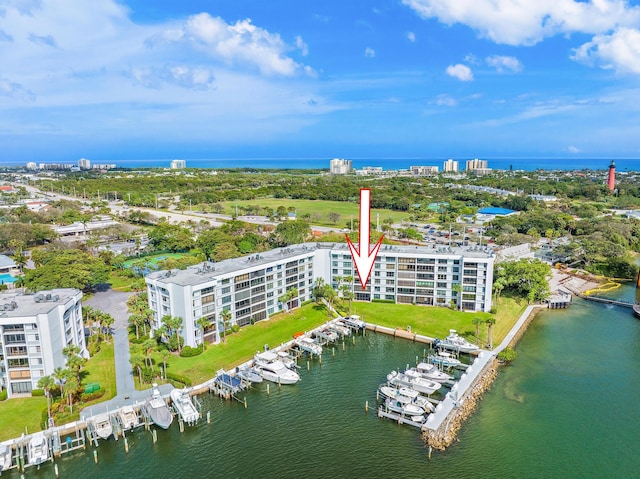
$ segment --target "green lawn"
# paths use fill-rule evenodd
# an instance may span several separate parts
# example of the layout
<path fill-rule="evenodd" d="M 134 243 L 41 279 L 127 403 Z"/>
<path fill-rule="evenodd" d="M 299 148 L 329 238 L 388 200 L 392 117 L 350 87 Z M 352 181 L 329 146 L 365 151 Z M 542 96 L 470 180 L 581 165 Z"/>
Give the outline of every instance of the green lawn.
<path fill-rule="evenodd" d="M 0 441 L 19 437 L 23 433 L 27 432 L 30 433 L 41 430 L 40 423 L 42 416 L 42 412 L 46 407 L 46 397 L 28 397 L 26 398 L 16 398 L 0 402 Z"/>
<path fill-rule="evenodd" d="M 323 226 L 334 226 L 343 227 L 350 221 L 352 214 L 355 221 L 359 216 L 359 203 L 355 203 L 335 201 L 292 199 L 263 198 L 255 200 L 245 200 L 224 202 L 225 214 L 235 214 L 235 205 L 258 205 L 271 208 L 275 210 L 280 206 L 287 208 L 292 207 L 296 209 L 299 219 L 306 214 L 311 214 L 311 224 Z M 399 222 L 410 217 L 408 213 L 383 209 L 371 209 L 371 215 L 372 221 L 376 222 L 376 214 L 380 214 L 380 220 L 381 224 L 387 218 L 392 218 L 394 222 Z M 341 215 L 340 219 L 335 224 L 329 220 L 328 215 L 331 211 Z M 313 215 L 321 215 L 318 219 Z"/>
<path fill-rule="evenodd" d="M 311 330 L 330 319 L 325 308 L 310 304 L 290 313 L 282 313 L 273 317 L 268 321 L 261 321 L 252 326 L 243 327 L 239 332 L 228 335 L 226 343 L 221 343 L 217 345 L 209 345 L 205 352 L 198 356 L 187 358 L 173 356 L 168 359 L 168 369 L 170 373 L 180 374 L 189 377 L 195 385 L 214 377 L 219 368 L 229 369 L 250 359 L 258 351 L 262 351 L 265 343 L 274 348 L 282 343 L 290 340 L 295 332 Z M 156 364 L 162 364 L 162 358 L 158 355 L 154 357 Z"/>
<path fill-rule="evenodd" d="M 108 343 L 102 343 L 100 351 L 90 359 L 85 366 L 83 380 L 82 378 L 83 385 L 91 383 L 99 383 L 101 387 L 105 389 L 105 393 L 103 397 L 98 400 L 86 404 L 85 407 L 95 403 L 108 400 L 116 396 L 117 392 L 116 387 L 116 382 L 113 339 Z"/>
<path fill-rule="evenodd" d="M 40 423 L 43 411 L 46 407 L 46 397 L 28 397 L 26 398 L 17 398 L 0 402 L 0 441 L 18 437 L 27 429 L 29 433 L 41 430 Z M 88 360 L 84 370 L 83 385 L 97 381 L 106 390 L 104 396 L 82 406 L 86 407 L 113 398 L 116 394 L 116 385 L 114 355 L 113 343 L 107 344 L 103 343 L 101 351 Z M 74 413 L 69 420 L 79 419 L 79 409 L 74 406 Z"/>

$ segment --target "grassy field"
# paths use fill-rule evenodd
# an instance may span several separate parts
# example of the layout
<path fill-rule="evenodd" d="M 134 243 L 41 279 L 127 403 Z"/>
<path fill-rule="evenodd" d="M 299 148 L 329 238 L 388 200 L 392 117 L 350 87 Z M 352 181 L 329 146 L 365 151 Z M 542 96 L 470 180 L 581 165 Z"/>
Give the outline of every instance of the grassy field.
<path fill-rule="evenodd" d="M 150 264 L 155 264 L 160 261 L 169 258 L 179 258 L 185 256 L 192 255 L 188 252 L 186 253 L 160 253 L 156 255 L 151 255 L 140 258 L 133 258 L 128 260 L 123 263 L 124 267 L 130 267 L 134 265 L 138 265 L 143 266 L 147 263 Z"/>
<path fill-rule="evenodd" d="M 310 304 L 290 313 L 282 313 L 273 317 L 268 321 L 259 322 L 252 326 L 246 326 L 237 333 L 228 335 L 226 343 L 221 343 L 217 345 L 209 345 L 203 354 L 189 358 L 184 358 L 173 356 L 169 359 L 167 368 L 169 372 L 183 375 L 188 377 L 196 384 L 215 377 L 217 371 L 221 368 L 229 369 L 250 359 L 258 351 L 262 351 L 265 344 L 275 347 L 291 339 L 295 332 L 311 330 L 330 319 L 325 308 Z M 155 359 L 156 364 L 162 364 L 162 358 L 158 355 Z"/>
<path fill-rule="evenodd" d="M 306 214 L 311 215 L 311 224 L 323 226 L 332 226 L 345 227 L 353 215 L 354 220 L 358 220 L 359 210 L 359 204 L 346 202 L 317 200 L 264 198 L 257 200 L 250 200 L 227 202 L 223 203 L 226 214 L 234 214 L 236 203 L 238 206 L 247 205 L 258 205 L 271 208 L 275 210 L 280 206 L 287 208 L 291 207 L 295 208 L 299 219 Z M 392 218 L 394 222 L 399 222 L 409 217 L 409 213 L 382 209 L 371 209 L 371 215 L 372 221 L 376 221 L 376 214 L 380 214 L 380 222 L 387 218 Z M 332 212 L 338 213 L 342 216 L 335 224 L 329 220 L 328 214 Z"/>
<path fill-rule="evenodd" d="M 30 433 L 41 430 L 40 423 L 42 412 L 46 407 L 46 397 L 26 397 L 28 398 L 6 400 L 0 403 L 0 441 L 19 437 L 23 433 L 28 432 Z"/>
<path fill-rule="evenodd" d="M 82 379 L 83 384 L 95 383 L 99 383 L 101 387 L 105 389 L 105 395 L 98 401 L 94 401 L 94 403 L 108 400 L 116 396 L 116 381 L 114 355 L 114 350 L 113 339 L 110 343 L 101 343 L 101 350 L 88 361 L 84 370 L 84 375 Z M 91 404 L 90 402 L 85 407 Z"/>

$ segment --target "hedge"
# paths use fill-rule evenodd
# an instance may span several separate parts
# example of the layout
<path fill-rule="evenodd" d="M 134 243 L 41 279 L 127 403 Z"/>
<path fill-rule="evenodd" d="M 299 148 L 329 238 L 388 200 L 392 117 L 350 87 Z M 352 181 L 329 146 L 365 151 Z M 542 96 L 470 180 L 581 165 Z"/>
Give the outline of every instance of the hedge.
<path fill-rule="evenodd" d="M 180 354 L 181 357 L 191 357 L 196 356 L 202 354 L 203 350 L 204 350 L 202 346 L 202 345 L 199 346 L 194 348 L 189 346 L 184 346 L 181 351 Z"/>
<path fill-rule="evenodd" d="M 169 372 L 166 372 L 166 379 L 174 381 L 179 382 L 185 385 L 186 386 L 192 386 L 192 382 L 188 377 L 181 375 Z"/>
<path fill-rule="evenodd" d="M 0 401 L 3 401 L 7 399 L 8 395 L 7 390 L 3 390 L 1 391 L 0 392 Z"/>
<path fill-rule="evenodd" d="M 397 302 L 393 300 L 381 299 L 375 299 L 375 298 L 370 301 L 373 303 L 381 303 L 394 304 Z"/>
<path fill-rule="evenodd" d="M 44 390 L 42 389 L 33 389 L 31 392 L 32 397 L 40 396 L 44 396 L 45 394 Z"/>

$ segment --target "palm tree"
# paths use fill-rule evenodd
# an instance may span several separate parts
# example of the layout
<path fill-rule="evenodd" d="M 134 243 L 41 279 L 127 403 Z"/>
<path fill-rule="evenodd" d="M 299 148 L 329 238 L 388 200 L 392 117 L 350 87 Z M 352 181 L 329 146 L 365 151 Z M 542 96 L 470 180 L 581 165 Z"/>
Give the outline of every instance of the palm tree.
<path fill-rule="evenodd" d="M 106 341 L 106 337 L 111 334 L 111 328 L 113 325 L 115 320 L 114 319 L 110 314 L 105 314 L 103 318 L 103 324 L 105 337 L 105 341 Z"/>
<path fill-rule="evenodd" d="M 142 348 L 144 355 L 145 363 L 149 368 L 153 370 L 152 362 L 151 358 L 151 354 L 156 348 L 158 343 L 153 339 L 148 339 L 142 344 Z"/>
<path fill-rule="evenodd" d="M 492 349 L 493 345 L 492 344 L 492 329 L 496 322 L 496 318 L 490 317 L 485 321 L 488 326 L 488 349 Z"/>
<path fill-rule="evenodd" d="M 135 328 L 136 339 L 139 339 L 139 329 L 142 324 L 144 320 L 144 319 L 141 314 L 131 314 L 129 317 L 129 325 L 133 325 Z"/>
<path fill-rule="evenodd" d="M 334 304 L 336 300 L 337 294 L 333 287 L 329 284 L 326 284 L 324 290 L 323 295 L 328 305 L 328 314 L 331 318 L 332 315 L 333 305 Z"/>
<path fill-rule="evenodd" d="M 476 327 L 476 343 L 479 344 L 479 332 L 480 324 L 481 324 L 485 323 L 483 319 L 479 317 L 475 317 L 472 321 L 472 325 L 473 323 Z"/>
<path fill-rule="evenodd" d="M 290 291 L 288 291 L 282 295 L 278 297 L 278 301 L 282 304 L 286 304 L 288 309 L 290 297 Z"/>
<path fill-rule="evenodd" d="M 72 377 L 68 379 L 66 385 L 66 389 L 70 411 L 73 412 L 73 398 L 77 391 L 79 387 L 79 382 L 76 378 Z"/>
<path fill-rule="evenodd" d="M 205 330 L 209 325 L 210 327 L 210 320 L 205 317 L 201 317 L 196 320 L 196 324 L 200 329 L 201 331 L 202 343 L 203 352 L 205 348 L 205 342 L 204 338 Z"/>
<path fill-rule="evenodd" d="M 54 384 L 54 379 L 49 375 L 40 378 L 37 384 L 38 388 L 43 389 L 45 393 L 47 399 L 47 403 L 48 417 L 51 417 L 50 402 L 50 391 Z"/>
<path fill-rule="evenodd" d="M 136 354 L 130 356 L 130 362 L 133 368 L 137 370 L 139 376 L 139 380 L 140 384 L 143 384 L 142 372 L 142 368 L 145 363 L 145 360 L 142 355 Z"/>
<path fill-rule="evenodd" d="M 65 385 L 67 381 L 68 374 L 68 370 L 64 369 L 60 367 L 56 367 L 53 372 L 52 375 L 54 381 L 60 388 L 61 397 L 64 397 Z"/>
<path fill-rule="evenodd" d="M 222 312 L 221 315 L 222 322 L 223 342 L 226 342 L 226 330 L 232 318 L 232 314 L 230 310 L 225 308 Z"/>
<path fill-rule="evenodd" d="M 177 340 L 178 353 L 181 354 L 180 335 L 179 333 L 182 328 L 183 319 L 179 317 L 175 317 L 168 315 L 162 317 L 162 321 L 173 334 L 174 332 Z"/>
<path fill-rule="evenodd" d="M 170 356 L 170 352 L 166 349 L 162 349 L 161 353 L 163 361 L 163 367 L 165 379 L 167 378 L 167 365 L 166 361 L 169 356 Z"/>
<path fill-rule="evenodd" d="M 312 294 L 316 303 L 320 303 L 323 296 L 323 292 L 325 284 L 325 280 L 323 278 L 319 277 L 315 280 L 313 291 L 312 289 Z"/>
<path fill-rule="evenodd" d="M 291 314 L 291 307 L 290 302 L 295 298 L 298 297 L 298 289 L 294 287 L 291 287 L 287 292 L 289 296 L 288 303 L 289 301 L 288 308 L 289 306 L 289 311 Z"/>
<path fill-rule="evenodd" d="M 451 286 L 452 292 L 456 293 L 456 305 L 458 310 L 461 310 L 462 301 L 461 300 L 461 294 L 463 289 L 461 284 L 460 283 L 456 283 Z"/>

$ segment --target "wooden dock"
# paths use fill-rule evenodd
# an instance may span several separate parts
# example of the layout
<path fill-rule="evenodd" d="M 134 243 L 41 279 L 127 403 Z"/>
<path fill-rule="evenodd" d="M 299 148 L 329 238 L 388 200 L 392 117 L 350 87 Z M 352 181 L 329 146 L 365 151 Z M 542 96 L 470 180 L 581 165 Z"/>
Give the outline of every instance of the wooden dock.
<path fill-rule="evenodd" d="M 580 297 L 586 300 L 597 302 L 605 304 L 609 304 L 629 308 L 634 308 L 635 303 L 628 302 L 624 301 L 616 300 L 594 296 L 581 294 Z"/>

